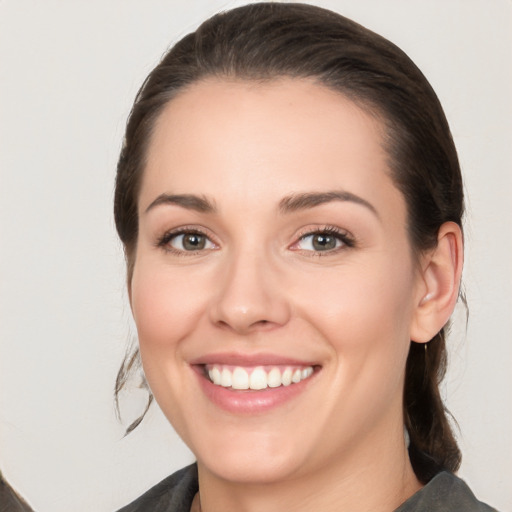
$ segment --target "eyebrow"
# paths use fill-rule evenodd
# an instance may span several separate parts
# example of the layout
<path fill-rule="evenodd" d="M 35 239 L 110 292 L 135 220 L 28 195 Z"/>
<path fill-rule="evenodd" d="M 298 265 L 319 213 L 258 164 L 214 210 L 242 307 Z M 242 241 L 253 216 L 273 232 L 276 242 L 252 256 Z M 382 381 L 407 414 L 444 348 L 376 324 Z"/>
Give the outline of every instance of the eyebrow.
<path fill-rule="evenodd" d="M 279 202 L 279 209 L 281 213 L 290 213 L 311 208 L 334 201 L 349 202 L 364 206 L 380 219 L 379 214 L 373 205 L 364 199 L 350 192 L 344 191 L 329 191 L 327 192 L 320 192 L 300 193 L 291 195 L 284 198 Z M 206 196 L 199 196 L 192 194 L 167 194 L 165 193 L 160 195 L 146 208 L 145 213 L 160 205 L 177 205 L 190 210 L 194 210 L 201 213 L 216 213 L 217 209 L 213 201 L 209 200 Z"/>
<path fill-rule="evenodd" d="M 335 201 L 347 202 L 351 202 L 365 207 L 373 213 L 378 219 L 380 217 L 375 207 L 370 203 L 364 199 L 350 192 L 344 191 L 328 191 L 326 192 L 317 192 L 293 194 L 282 199 L 279 204 L 279 208 L 282 213 L 289 213 L 310 208 Z"/>
<path fill-rule="evenodd" d="M 217 210 L 214 202 L 209 200 L 207 197 L 190 194 L 167 194 L 165 193 L 160 195 L 146 208 L 145 213 L 146 213 L 158 206 L 163 205 L 177 205 L 187 209 L 203 213 L 215 213 Z"/>

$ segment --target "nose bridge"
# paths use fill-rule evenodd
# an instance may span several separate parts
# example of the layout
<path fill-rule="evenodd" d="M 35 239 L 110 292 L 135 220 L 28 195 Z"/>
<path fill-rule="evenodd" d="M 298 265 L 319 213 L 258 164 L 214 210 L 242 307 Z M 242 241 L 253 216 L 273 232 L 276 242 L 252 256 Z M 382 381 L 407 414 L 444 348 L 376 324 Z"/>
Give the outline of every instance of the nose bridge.
<path fill-rule="evenodd" d="M 215 303 L 212 308 L 213 314 L 212 320 L 217 324 L 230 328 L 240 333 L 250 332 L 254 330 L 285 324 L 289 317 L 289 308 L 279 275 L 279 271 L 269 251 L 250 243 L 243 247 L 239 247 L 233 250 L 226 259 L 219 285 Z"/>

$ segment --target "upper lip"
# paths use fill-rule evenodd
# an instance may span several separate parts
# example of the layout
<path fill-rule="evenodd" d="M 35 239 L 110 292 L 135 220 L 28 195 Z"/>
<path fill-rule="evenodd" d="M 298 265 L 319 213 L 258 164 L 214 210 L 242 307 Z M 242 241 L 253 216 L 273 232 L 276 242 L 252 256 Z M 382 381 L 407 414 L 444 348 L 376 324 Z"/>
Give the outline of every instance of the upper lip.
<path fill-rule="evenodd" d="M 295 358 L 282 355 L 267 353 L 257 353 L 253 354 L 230 352 L 220 352 L 218 353 L 213 353 L 200 356 L 189 361 L 190 365 L 222 364 L 245 367 L 262 366 L 272 366 L 270 365 L 282 366 L 286 365 L 293 366 L 314 366 L 319 364 L 310 360 L 302 360 Z"/>

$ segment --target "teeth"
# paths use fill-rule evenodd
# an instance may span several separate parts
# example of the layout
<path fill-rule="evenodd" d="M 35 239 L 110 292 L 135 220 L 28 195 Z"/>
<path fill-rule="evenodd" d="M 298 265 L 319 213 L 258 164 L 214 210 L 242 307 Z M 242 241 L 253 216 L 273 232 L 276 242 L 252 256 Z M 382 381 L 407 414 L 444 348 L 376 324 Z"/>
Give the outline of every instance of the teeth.
<path fill-rule="evenodd" d="M 282 377 L 282 382 L 283 386 L 287 386 L 291 384 L 292 380 L 292 370 L 289 368 L 288 368 L 283 372 Z"/>
<path fill-rule="evenodd" d="M 254 369 L 250 376 L 249 385 L 250 389 L 257 390 L 265 389 L 268 385 L 267 375 L 263 368 L 259 367 Z"/>
<path fill-rule="evenodd" d="M 313 368 L 312 367 L 308 367 L 302 370 L 301 379 L 303 380 L 311 376 L 313 372 Z"/>
<path fill-rule="evenodd" d="M 221 374 L 220 370 L 216 367 L 215 367 L 211 369 L 209 373 L 210 378 L 214 384 L 219 385 L 221 384 Z"/>
<path fill-rule="evenodd" d="M 304 368 L 280 367 L 272 367 L 267 370 L 263 367 L 256 367 L 251 369 L 247 369 L 242 367 L 229 367 L 221 365 L 208 366 L 207 367 L 209 377 L 212 383 L 224 387 L 230 387 L 236 390 L 262 390 L 267 388 L 276 388 L 280 386 L 288 386 L 292 384 L 297 383 L 310 377 L 314 371 L 312 366 Z"/>
<path fill-rule="evenodd" d="M 278 368 L 274 368 L 268 373 L 267 378 L 267 386 L 273 388 L 278 387 L 282 385 L 281 376 L 281 372 Z"/>
<path fill-rule="evenodd" d="M 231 387 L 232 383 L 232 375 L 230 371 L 228 369 L 224 368 L 221 373 L 221 378 L 220 385 L 224 387 Z"/>
<path fill-rule="evenodd" d="M 242 390 L 249 389 L 249 376 L 246 370 L 238 366 L 233 372 L 232 377 L 232 388 Z"/>

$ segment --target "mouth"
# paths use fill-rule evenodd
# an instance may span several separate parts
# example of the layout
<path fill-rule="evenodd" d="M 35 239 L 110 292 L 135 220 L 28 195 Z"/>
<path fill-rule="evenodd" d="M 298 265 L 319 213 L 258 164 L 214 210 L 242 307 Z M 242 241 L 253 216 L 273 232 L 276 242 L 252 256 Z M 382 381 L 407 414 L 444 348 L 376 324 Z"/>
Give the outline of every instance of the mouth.
<path fill-rule="evenodd" d="M 248 367 L 218 364 L 205 364 L 203 368 L 204 375 L 209 379 L 212 384 L 225 388 L 229 388 L 233 390 L 251 390 L 258 391 L 288 386 L 297 384 L 311 377 L 314 372 L 314 366 L 285 366 L 281 365 Z"/>
<path fill-rule="evenodd" d="M 269 412 L 295 400 L 306 393 L 323 367 L 315 363 L 309 363 L 270 357 L 243 357 L 227 355 L 209 357 L 210 361 L 200 360 L 194 361 L 191 365 L 198 378 L 201 389 L 210 403 L 231 414 L 251 415 Z"/>

